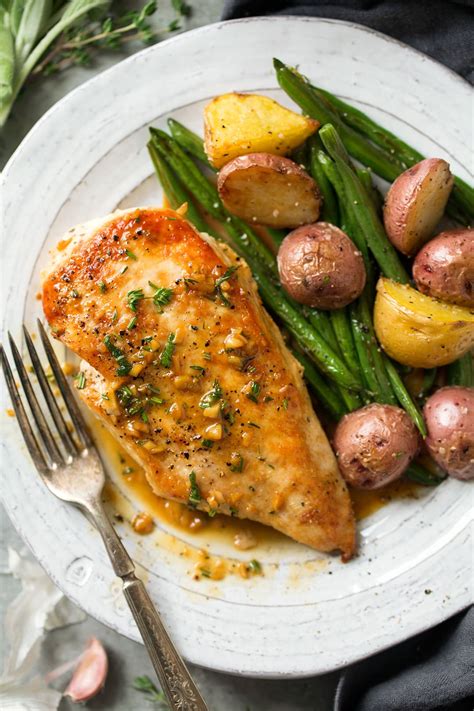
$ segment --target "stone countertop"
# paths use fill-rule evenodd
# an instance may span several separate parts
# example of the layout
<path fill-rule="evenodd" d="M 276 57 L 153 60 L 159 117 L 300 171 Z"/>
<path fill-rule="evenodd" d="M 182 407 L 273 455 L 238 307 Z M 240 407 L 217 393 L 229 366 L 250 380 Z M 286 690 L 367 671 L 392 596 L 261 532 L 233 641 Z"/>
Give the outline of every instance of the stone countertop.
<path fill-rule="evenodd" d="M 155 708 L 141 694 L 132 688 L 133 678 L 147 673 L 153 680 L 154 674 L 144 647 L 121 636 L 89 617 L 82 623 L 50 632 L 44 642 L 40 671 L 46 672 L 77 655 L 91 636 L 96 636 L 105 644 L 109 655 L 110 670 L 104 692 L 87 704 L 87 708 L 109 711 L 125 711 Z M 330 711 L 338 674 L 334 673 L 310 679 L 290 681 L 277 681 L 240 678 L 193 667 L 192 671 L 202 691 L 211 711 Z M 57 76 L 33 80 L 21 94 L 7 123 L 0 135 L 0 166 L 3 167 L 22 139 L 41 116 L 55 103 L 71 90 L 94 75 L 139 49 L 140 45 L 129 43 L 125 51 L 100 53 L 91 67 L 73 67 Z M 2 622 L 6 607 L 19 591 L 19 584 L 7 572 L 7 553 L 9 546 L 19 551 L 23 545 L 4 511 L 0 509 L 0 618 Z M 185 30 L 218 21 L 223 5 L 221 0 L 190 0 L 193 10 L 191 17 L 182 23 Z M 151 22 L 164 26 L 174 17 L 170 1 L 163 0 Z M 77 708 L 64 699 L 60 707 L 61 711 Z M 0 650 L 2 658 L 4 654 L 3 635 L 0 635 Z M 127 2 L 131 8 L 141 3 Z"/>

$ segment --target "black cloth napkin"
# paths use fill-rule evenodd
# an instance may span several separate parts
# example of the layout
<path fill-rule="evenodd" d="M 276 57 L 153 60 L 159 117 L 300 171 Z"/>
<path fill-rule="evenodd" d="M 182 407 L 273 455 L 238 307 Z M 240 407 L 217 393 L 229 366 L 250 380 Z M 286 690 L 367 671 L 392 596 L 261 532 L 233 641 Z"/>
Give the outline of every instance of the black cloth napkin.
<path fill-rule="evenodd" d="M 474 607 L 423 633 L 350 667 L 342 672 L 337 689 L 333 711 L 474 711 Z M 306 0 L 302 2 L 295 0 L 226 0 L 222 19 L 275 14 L 314 16 L 346 20 L 368 26 L 396 38 L 437 59 L 473 83 L 474 75 L 474 0 Z"/>
<path fill-rule="evenodd" d="M 222 19 L 232 19 L 240 17 L 276 14 L 313 16 L 345 20 L 368 26 L 402 41 L 429 55 L 452 69 L 474 84 L 474 0 L 269 0 L 226 0 Z"/>

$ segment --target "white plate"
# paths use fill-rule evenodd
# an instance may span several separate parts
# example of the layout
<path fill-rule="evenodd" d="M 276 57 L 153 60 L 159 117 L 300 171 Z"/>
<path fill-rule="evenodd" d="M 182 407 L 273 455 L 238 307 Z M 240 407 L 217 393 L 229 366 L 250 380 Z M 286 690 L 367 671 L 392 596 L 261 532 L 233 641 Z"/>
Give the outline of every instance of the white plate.
<path fill-rule="evenodd" d="M 170 114 L 200 132 L 202 106 L 211 96 L 232 90 L 264 92 L 292 105 L 277 88 L 271 60 L 275 54 L 343 97 L 351 100 L 425 154 L 446 157 L 457 174 L 467 178 L 470 97 L 469 86 L 450 71 L 411 49 L 374 32 L 349 23 L 305 18 L 261 18 L 214 25 L 190 32 L 143 51 L 82 85 L 51 109 L 29 134 L 4 170 L 4 245 L 2 249 L 5 325 L 19 338 L 22 319 L 33 327 L 38 307 L 39 272 L 50 248 L 71 225 L 109 212 L 117 206 L 159 204 L 162 198 L 146 152 L 147 126 L 164 124 Z M 232 575 L 219 582 L 191 579 L 192 549 L 204 544 L 189 535 L 190 559 L 179 555 L 182 545 L 161 527 L 152 537 L 137 538 L 126 524 L 118 526 L 127 546 L 144 572 L 148 587 L 185 658 L 195 663 L 222 671 L 262 677 L 304 676 L 329 671 L 371 654 L 443 620 L 469 604 L 470 533 L 468 526 L 472 511 L 472 487 L 451 480 L 417 499 L 395 502 L 365 520 L 361 528 L 359 557 L 347 565 L 291 542 L 241 554 L 241 559 L 257 556 L 264 565 L 265 576 L 244 580 Z M 96 618 L 134 640 L 139 638 L 96 532 L 77 511 L 53 498 L 43 487 L 22 444 L 15 420 L 6 417 L 3 424 L 3 499 L 9 515 L 35 555 L 64 593 Z M 210 552 L 236 554 L 212 540 Z"/>

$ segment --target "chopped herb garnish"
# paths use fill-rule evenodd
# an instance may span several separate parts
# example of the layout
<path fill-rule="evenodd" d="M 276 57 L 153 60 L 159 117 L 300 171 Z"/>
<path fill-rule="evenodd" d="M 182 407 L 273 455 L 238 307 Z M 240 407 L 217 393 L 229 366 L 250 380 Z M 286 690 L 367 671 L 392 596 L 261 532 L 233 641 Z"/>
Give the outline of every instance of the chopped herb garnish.
<path fill-rule="evenodd" d="M 272 397 L 267 395 L 267 396 L 264 397 L 264 402 L 267 403 L 272 401 L 275 399 Z"/>
<path fill-rule="evenodd" d="M 86 379 L 84 374 L 81 370 L 75 377 L 76 387 L 79 391 L 80 390 L 84 389 L 86 384 Z"/>
<path fill-rule="evenodd" d="M 212 518 L 218 513 L 217 509 L 210 507 L 208 511 L 207 512 L 209 517 Z"/>
<path fill-rule="evenodd" d="M 143 410 L 140 414 L 140 416 L 142 420 L 144 423 L 148 423 L 149 421 L 148 417 L 145 411 Z"/>
<path fill-rule="evenodd" d="M 218 401 L 222 399 L 223 393 L 218 381 L 215 379 L 212 389 L 205 393 L 201 399 L 199 405 L 200 409 L 206 409 L 215 405 Z"/>
<path fill-rule="evenodd" d="M 196 507 L 201 501 L 201 496 L 199 488 L 196 481 L 196 475 L 194 471 L 189 474 L 190 488 L 188 498 L 188 505 L 192 507 Z"/>
<path fill-rule="evenodd" d="M 108 334 L 104 339 L 104 343 L 111 354 L 117 362 L 118 366 L 116 374 L 120 376 L 125 376 L 129 373 L 132 368 L 132 364 L 128 361 L 122 350 L 115 345 Z"/>
<path fill-rule="evenodd" d="M 208 439 L 203 439 L 201 443 L 202 447 L 207 448 L 209 449 L 213 447 L 214 442 L 212 440 Z"/>
<path fill-rule="evenodd" d="M 233 266 L 228 268 L 224 274 L 216 280 L 215 285 L 215 291 L 225 306 L 230 306 L 230 302 L 224 293 L 222 289 L 222 284 L 230 280 L 233 275 L 237 270 L 239 266 Z"/>
<path fill-rule="evenodd" d="M 262 566 L 261 566 L 260 562 L 255 559 L 252 559 L 248 564 L 248 568 L 251 573 L 255 575 L 260 574 L 261 574 L 262 570 Z"/>
<path fill-rule="evenodd" d="M 190 286 L 191 286 L 198 283 L 197 280 L 190 278 L 185 277 L 183 280 L 185 284 L 186 288 L 186 290 L 189 290 Z"/>
<path fill-rule="evenodd" d="M 201 567 L 200 569 L 199 569 L 202 576 L 208 578 L 212 577 L 211 576 L 211 572 L 206 568 Z"/>
<path fill-rule="evenodd" d="M 253 422 L 248 421 L 250 422 L 246 423 L 250 426 L 257 428 L 261 429 L 259 428 L 261 427 L 257 424 Z"/>
<path fill-rule="evenodd" d="M 129 307 L 133 312 L 137 312 L 137 306 L 140 301 L 144 299 L 144 294 L 142 289 L 136 289 L 128 292 L 127 297 L 127 302 Z"/>
<path fill-rule="evenodd" d="M 248 399 L 252 400 L 253 402 L 258 403 L 258 398 L 261 388 L 260 384 L 259 383 L 255 381 L 251 381 L 250 387 L 250 391 L 246 395 Z"/>
<path fill-rule="evenodd" d="M 205 372 L 205 368 L 201 366 L 197 365 L 190 365 L 190 368 L 194 370 L 198 371 L 201 376 L 204 376 Z"/>
<path fill-rule="evenodd" d="M 243 471 L 244 460 L 242 455 L 240 454 L 236 454 L 238 455 L 234 456 L 234 460 L 229 469 L 233 472 L 237 472 L 239 473 Z"/>
<path fill-rule="evenodd" d="M 129 322 L 127 326 L 127 330 L 129 330 L 129 331 L 135 328 L 138 320 L 137 316 L 134 316 Z"/>
<path fill-rule="evenodd" d="M 128 258 L 133 259 L 131 260 L 137 261 L 138 258 L 137 257 L 133 252 L 128 249 L 126 249 L 125 252 Z"/>
<path fill-rule="evenodd" d="M 167 341 L 163 350 L 160 356 L 160 364 L 164 367 L 170 367 L 172 361 L 172 357 L 175 349 L 175 342 L 174 344 L 175 336 L 174 332 L 168 335 Z"/>
<path fill-rule="evenodd" d="M 121 275 L 123 275 L 128 269 L 128 265 L 126 265 L 121 269 L 120 274 Z"/>
<path fill-rule="evenodd" d="M 285 411 L 286 409 L 287 411 L 289 402 L 287 398 L 284 398 L 282 402 L 282 404 Z"/>
<path fill-rule="evenodd" d="M 71 297 L 75 299 L 79 298 L 80 296 L 79 292 L 75 289 L 72 289 L 71 292 Z"/>
<path fill-rule="evenodd" d="M 107 291 L 107 286 L 105 282 L 103 281 L 102 281 L 98 283 L 98 286 L 101 292 L 104 293 Z"/>
<path fill-rule="evenodd" d="M 203 352 L 202 357 L 203 355 L 203 359 L 210 361 L 211 359 L 211 353 L 207 352 Z"/>
<path fill-rule="evenodd" d="M 173 290 L 169 288 L 163 287 L 159 287 L 150 281 L 148 282 L 150 286 L 155 292 L 152 298 L 154 304 L 158 309 L 161 314 L 163 311 L 163 307 L 169 303 L 173 295 Z"/>
<path fill-rule="evenodd" d="M 114 309 L 114 311 L 112 315 L 112 322 L 118 321 L 117 320 L 118 318 L 118 314 L 117 309 Z"/>
<path fill-rule="evenodd" d="M 230 505 L 229 510 L 232 516 L 237 515 L 238 513 L 238 509 Z"/>
<path fill-rule="evenodd" d="M 102 393 L 101 395 L 101 399 L 104 400 L 108 401 L 110 399 L 107 393 Z"/>

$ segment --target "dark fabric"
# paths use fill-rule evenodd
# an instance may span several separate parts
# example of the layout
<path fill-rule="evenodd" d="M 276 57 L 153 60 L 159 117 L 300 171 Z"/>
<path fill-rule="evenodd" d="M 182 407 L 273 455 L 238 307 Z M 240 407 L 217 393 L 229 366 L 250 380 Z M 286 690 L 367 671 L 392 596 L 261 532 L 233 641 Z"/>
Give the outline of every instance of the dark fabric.
<path fill-rule="evenodd" d="M 430 630 L 390 649 L 352 666 L 342 672 L 337 689 L 334 711 L 463 711 L 472 711 L 474 705 L 474 607 Z"/>
<path fill-rule="evenodd" d="M 402 41 L 431 56 L 474 83 L 474 0 L 270 0 L 226 0 L 222 18 L 227 19 L 249 16 L 276 14 L 313 16 L 345 20 L 368 26 Z"/>
<path fill-rule="evenodd" d="M 474 711 L 474 607 L 428 631 L 373 657 L 347 668 L 341 673 L 333 711 Z M 474 0 L 326 0 L 271 0 L 226 0 L 223 19 L 272 14 L 289 14 L 340 19 L 365 25 L 392 36 L 435 58 L 472 82 L 474 65 Z"/>

